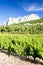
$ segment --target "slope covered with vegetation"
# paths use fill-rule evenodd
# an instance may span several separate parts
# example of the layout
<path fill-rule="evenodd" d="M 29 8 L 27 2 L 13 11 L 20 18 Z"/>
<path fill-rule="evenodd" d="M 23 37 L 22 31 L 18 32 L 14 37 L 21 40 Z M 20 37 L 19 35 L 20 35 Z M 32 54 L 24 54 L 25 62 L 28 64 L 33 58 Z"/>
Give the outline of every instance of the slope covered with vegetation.
<path fill-rule="evenodd" d="M 4 32 L 15 33 L 25 33 L 36 34 L 40 34 L 38 33 L 42 34 L 43 32 L 43 18 L 41 18 L 41 19 L 29 21 L 30 22 L 24 22 L 16 24 L 15 23 L 11 25 L 6 25 L 0 26 L 0 32 Z"/>
<path fill-rule="evenodd" d="M 18 24 L 12 24 L 12 25 L 2 25 L 2 26 L 0 26 L 0 48 L 8 51 L 9 53 L 10 51 L 14 52 L 15 54 L 19 54 L 19 55 L 26 55 L 26 56 L 32 55 L 34 58 L 35 59 L 36 57 L 39 57 L 40 58 L 43 59 L 43 18 L 40 19 L 38 20 L 30 21 L 30 22 L 22 22 L 22 23 L 18 23 Z M 24 34 L 24 33 L 27 33 L 27 34 Z M 15 34 L 13 34 L 14 32 Z M 18 34 L 19 32 L 20 34 Z M 21 34 L 21 33 L 23 33 Z M 4 33 L 3 33 L 4 32 Z M 11 33 L 12 33 L 12 34 Z M 17 33 L 17 34 L 16 33 Z"/>

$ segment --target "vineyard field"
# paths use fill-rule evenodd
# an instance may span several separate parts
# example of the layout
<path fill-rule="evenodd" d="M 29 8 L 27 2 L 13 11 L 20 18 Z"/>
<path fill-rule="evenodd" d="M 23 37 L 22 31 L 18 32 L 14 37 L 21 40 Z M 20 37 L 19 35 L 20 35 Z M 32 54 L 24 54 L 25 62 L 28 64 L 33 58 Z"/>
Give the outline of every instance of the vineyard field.
<path fill-rule="evenodd" d="M 12 34 L 4 33 L 0 33 L 0 48 L 4 49 L 5 50 L 14 52 L 16 54 L 27 56 L 32 55 L 35 59 L 35 57 L 39 57 L 39 58 L 43 59 L 43 34 Z"/>

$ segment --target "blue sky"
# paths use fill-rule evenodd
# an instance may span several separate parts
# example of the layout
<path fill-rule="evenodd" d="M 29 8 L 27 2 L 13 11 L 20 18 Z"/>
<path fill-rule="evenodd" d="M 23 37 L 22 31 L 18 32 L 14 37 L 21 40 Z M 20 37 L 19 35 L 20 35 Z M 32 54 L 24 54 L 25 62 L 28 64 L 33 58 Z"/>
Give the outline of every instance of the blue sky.
<path fill-rule="evenodd" d="M 6 20 L 10 17 L 14 17 L 25 16 L 31 14 L 37 14 L 41 17 L 43 17 L 43 0 L 0 0 L 0 24 L 2 24 L 6 21 L 8 21 Z"/>

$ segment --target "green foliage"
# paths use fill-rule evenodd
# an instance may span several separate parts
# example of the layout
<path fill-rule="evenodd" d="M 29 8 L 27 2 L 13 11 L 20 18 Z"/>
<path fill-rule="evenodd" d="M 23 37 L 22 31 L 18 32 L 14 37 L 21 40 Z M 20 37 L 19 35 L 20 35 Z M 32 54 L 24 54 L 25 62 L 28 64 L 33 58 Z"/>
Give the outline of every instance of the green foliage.
<path fill-rule="evenodd" d="M 31 55 L 35 58 L 38 57 L 43 59 L 43 34 L 37 34 L 31 35 L 33 34 L 29 35 L 31 34 L 4 34 L 0 33 L 0 48 L 7 50 L 10 54 L 11 50 L 13 52 L 20 55 L 27 55 L 25 56 L 29 55 L 27 56 Z"/>
<path fill-rule="evenodd" d="M 24 33 L 37 34 L 43 34 L 43 18 L 40 18 L 42 19 L 28 21 L 16 24 L 8 25 L 10 26 L 6 25 L 0 26 L 0 32 L 1 32 L 14 33 L 20 33 L 24 34 Z"/>

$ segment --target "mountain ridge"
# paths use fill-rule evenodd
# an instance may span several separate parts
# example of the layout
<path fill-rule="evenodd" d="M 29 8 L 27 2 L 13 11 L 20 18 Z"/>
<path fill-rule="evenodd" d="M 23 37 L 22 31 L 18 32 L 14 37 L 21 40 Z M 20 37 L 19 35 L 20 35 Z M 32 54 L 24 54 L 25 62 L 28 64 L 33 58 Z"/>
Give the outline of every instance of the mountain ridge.
<path fill-rule="evenodd" d="M 28 21 L 37 19 L 41 19 L 40 18 L 37 14 L 29 14 L 31 15 L 20 17 L 17 18 L 13 17 L 14 18 L 10 17 L 7 21 L 7 25 L 14 24 L 14 23 L 18 23 Z"/>

